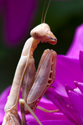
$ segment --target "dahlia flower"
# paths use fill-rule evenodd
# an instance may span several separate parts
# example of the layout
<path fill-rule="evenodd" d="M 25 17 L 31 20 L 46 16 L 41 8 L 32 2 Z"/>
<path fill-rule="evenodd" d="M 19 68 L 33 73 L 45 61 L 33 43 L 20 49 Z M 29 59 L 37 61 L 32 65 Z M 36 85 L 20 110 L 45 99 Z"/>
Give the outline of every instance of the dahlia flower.
<path fill-rule="evenodd" d="M 83 24 L 77 28 L 76 31 L 74 39 L 72 44 L 66 56 L 60 55 L 57 56 L 57 63 L 56 76 L 55 80 L 53 84 L 53 88 L 48 90 L 47 90 L 46 94 L 49 98 L 60 110 L 71 122 L 77 125 L 83 125 L 83 92 L 83 53 L 82 49 L 83 45 Z"/>

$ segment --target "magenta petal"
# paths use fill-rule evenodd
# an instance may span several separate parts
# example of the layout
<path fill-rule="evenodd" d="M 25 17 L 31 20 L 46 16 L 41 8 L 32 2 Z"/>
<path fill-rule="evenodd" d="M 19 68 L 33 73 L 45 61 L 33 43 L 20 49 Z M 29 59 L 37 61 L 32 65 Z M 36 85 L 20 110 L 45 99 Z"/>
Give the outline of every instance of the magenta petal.
<path fill-rule="evenodd" d="M 35 113 L 37 117 L 38 117 L 40 121 L 47 120 L 56 120 L 54 119 L 59 120 L 63 120 L 68 121 L 68 120 L 63 113 L 58 112 L 56 113 L 46 113 L 43 111 L 36 109 L 36 112 Z M 35 121 L 34 117 L 32 115 L 28 114 L 27 116 L 26 114 L 26 120 L 29 121 Z"/>
<path fill-rule="evenodd" d="M 68 52 L 67 51 L 67 56 L 71 57 L 72 58 L 79 58 L 79 51 L 82 50 L 83 50 L 83 24 L 81 24 L 76 30 L 75 34 L 74 39 L 70 48 Z"/>
<path fill-rule="evenodd" d="M 69 91 L 68 95 L 69 95 L 70 100 L 72 104 L 72 105 L 77 112 L 83 117 L 83 96 L 80 95 L 72 91 Z"/>
<path fill-rule="evenodd" d="M 0 125 L 2 125 L 2 122 L 0 122 Z"/>
<path fill-rule="evenodd" d="M 79 121 L 77 112 L 70 106 L 70 107 L 64 103 L 63 102 L 61 99 L 60 102 L 63 108 L 64 108 L 64 112 L 63 112 L 68 119 L 72 122 L 77 124 L 78 123 L 79 125 Z"/>
<path fill-rule="evenodd" d="M 59 95 L 53 90 L 55 89 L 50 89 L 46 91 L 46 94 L 47 96 L 55 105 L 56 106 L 60 109 L 60 111 L 64 112 L 64 109 L 61 105 L 59 101 Z"/>
<path fill-rule="evenodd" d="M 65 84 L 69 85 L 70 87 L 74 89 L 76 86 L 74 85 L 74 81 L 76 81 L 83 82 L 83 72 L 80 67 L 79 62 L 79 60 L 77 59 L 72 59 L 68 57 L 64 56 L 60 56 L 62 55 L 58 56 L 57 55 L 57 60 L 56 75 L 55 80 L 53 84 L 52 84 L 54 87 L 56 92 L 61 95 L 67 97 L 67 94 L 65 88 Z"/>
<path fill-rule="evenodd" d="M 4 121 L 3 120 L 3 118 L 5 114 L 4 109 L 5 103 L 6 105 L 7 98 L 10 92 L 10 88 L 12 87 L 8 87 L 8 88 L 4 90 L 2 94 L 0 96 L 0 122 Z"/>
<path fill-rule="evenodd" d="M 46 113 L 43 111 L 36 109 L 35 115 L 36 114 L 40 120 L 50 120 L 48 119 L 52 120 L 56 120 L 54 119 L 60 120 L 58 119 L 63 120 L 67 120 L 67 118 L 63 115 L 64 114 L 60 112 L 54 113 Z M 38 106 L 42 107 L 49 110 L 56 110 L 57 108 L 51 101 L 43 97 L 40 101 Z"/>
<path fill-rule="evenodd" d="M 79 82 L 74 82 L 77 87 L 79 88 L 83 95 L 83 83 Z"/>
<path fill-rule="evenodd" d="M 0 96 L 0 103 L 6 103 L 8 95 L 9 95 L 11 87 L 9 86 L 10 87 L 6 88 Z"/>
<path fill-rule="evenodd" d="M 54 110 L 58 108 L 49 100 L 44 97 L 43 96 L 38 105 L 39 106 L 40 106 L 49 110 Z"/>
<path fill-rule="evenodd" d="M 56 120 L 54 119 L 59 120 L 63 120 L 68 121 L 68 120 L 63 113 L 59 112 L 55 113 L 47 113 L 43 111 L 36 109 L 36 112 L 35 113 L 41 121 L 44 120 Z M 27 118 L 29 121 L 28 115 Z M 57 107 L 57 109 L 58 109 L 58 108 Z"/>
<path fill-rule="evenodd" d="M 79 56 L 80 65 L 82 70 L 83 70 L 83 51 L 80 51 Z"/>
<path fill-rule="evenodd" d="M 10 92 L 10 87 L 11 89 L 10 85 L 8 88 L 4 90 L 2 94 L 0 96 L 0 113 L 2 113 L 3 115 L 4 111 L 4 107 L 7 101 L 7 98 Z"/>
<path fill-rule="evenodd" d="M 38 109 L 37 109 L 35 113 L 38 117 L 40 120 L 50 120 L 48 119 L 52 120 L 56 120 L 54 119 L 61 120 L 66 120 L 67 122 L 67 118 L 63 115 L 64 114 L 60 112 L 54 113 L 46 113 Z M 2 123 L 5 113 L 4 111 L 4 107 L 7 100 L 7 96 L 8 96 L 10 91 L 10 87 L 9 87 L 1 94 L 0 103 L 1 101 L 0 110 L 0 122 Z M 49 100 L 43 97 L 40 101 L 39 103 L 39 107 L 40 106 L 49 110 L 54 110 L 58 108 Z M 30 114 L 29 114 L 27 115 L 26 116 L 26 120 L 29 121 L 35 121 L 34 117 Z M 18 111 L 18 112 L 21 117 L 20 111 Z M 22 92 L 21 90 L 20 97 L 22 93 Z"/>
<path fill-rule="evenodd" d="M 45 120 L 47 121 L 42 121 L 42 124 L 45 125 L 76 125 L 68 121 L 63 121 L 65 120 L 61 121 L 63 120 Z M 39 125 L 37 124 L 39 123 L 35 122 L 29 121 L 31 122 L 27 122 L 27 124 L 32 125 Z"/>
<path fill-rule="evenodd" d="M 60 112 L 52 113 L 47 113 L 38 109 L 36 109 L 35 113 L 38 118 L 42 121 L 43 120 L 56 120 L 54 119 L 59 120 L 67 120 L 65 121 L 69 120 L 64 116 L 64 114 Z M 56 110 L 57 109 L 55 105 L 49 100 L 44 98 L 43 97 L 40 101 L 38 106 L 45 108 L 49 110 Z M 27 122 L 28 121 L 34 121 L 35 119 L 30 115 L 26 115 Z"/>
<path fill-rule="evenodd" d="M 10 46 L 14 46 L 18 44 L 20 43 L 18 42 L 21 42 L 26 35 L 27 37 L 28 32 L 29 34 L 30 28 L 30 27 L 32 23 L 34 20 L 37 8 L 38 1 L 36 0 L 17 0 L 19 1 L 15 0 L 7 0 L 6 3 L 5 10 L 6 14 L 5 12 L 4 26 L 4 30 L 5 34 L 4 38 L 6 42 L 6 44 Z"/>
<path fill-rule="evenodd" d="M 50 90 L 47 90 L 46 94 L 51 101 L 59 108 L 61 112 L 63 112 L 66 117 L 71 121 L 74 123 L 79 123 L 79 121 L 76 113 L 73 109 L 73 108 L 66 106 L 69 104 L 65 104 L 63 101 L 62 99 L 61 101 L 61 96 L 60 96 L 52 89 L 48 89 Z"/>
<path fill-rule="evenodd" d="M 73 90 L 70 86 L 69 87 L 66 83 L 65 88 L 68 95 L 68 91 L 70 90 L 73 91 Z"/>

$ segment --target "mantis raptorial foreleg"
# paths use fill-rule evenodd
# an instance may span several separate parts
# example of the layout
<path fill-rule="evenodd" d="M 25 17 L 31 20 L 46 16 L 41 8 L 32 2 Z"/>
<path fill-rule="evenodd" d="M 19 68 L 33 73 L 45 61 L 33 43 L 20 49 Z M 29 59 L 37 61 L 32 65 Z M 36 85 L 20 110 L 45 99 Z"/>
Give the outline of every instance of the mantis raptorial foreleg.
<path fill-rule="evenodd" d="M 40 63 L 35 77 L 33 86 L 32 86 L 30 91 L 27 97 L 27 104 L 34 110 L 35 110 L 39 102 L 39 101 L 47 89 L 53 82 L 55 78 L 56 64 L 56 52 L 55 52 L 52 50 L 46 49 L 48 50 L 45 50 L 40 61 Z M 25 119 L 23 115 L 23 110 L 22 110 L 23 122 L 24 124 L 24 119 Z M 26 113 L 28 113 L 28 110 L 25 108 Z M 22 108 L 22 106 L 20 107 Z"/>
<path fill-rule="evenodd" d="M 19 62 L 17 66 L 13 82 L 12 86 L 7 102 L 5 106 L 5 115 L 3 123 L 3 125 L 21 125 L 21 121 L 18 115 L 18 109 L 19 97 L 22 84 L 23 83 L 22 95 L 22 99 L 26 100 L 24 102 L 28 104 L 29 107 L 33 110 L 35 110 L 39 102 L 39 101 L 45 92 L 48 88 L 53 82 L 55 78 L 56 68 L 56 55 L 57 55 L 55 51 L 47 49 L 44 53 L 41 59 L 36 75 L 35 74 L 35 70 L 33 54 L 34 51 L 37 46 L 37 44 L 41 41 L 42 43 L 47 42 L 53 44 L 53 45 L 56 44 L 57 40 L 56 38 L 51 31 L 49 26 L 45 23 L 42 23 L 33 29 L 30 34 L 31 34 L 32 37 L 27 40 L 24 46 Z M 26 107 L 25 104 L 23 104 L 24 106 L 25 113 L 29 113 L 29 112 Z M 23 122 L 25 124 L 26 124 L 24 120 Z"/>

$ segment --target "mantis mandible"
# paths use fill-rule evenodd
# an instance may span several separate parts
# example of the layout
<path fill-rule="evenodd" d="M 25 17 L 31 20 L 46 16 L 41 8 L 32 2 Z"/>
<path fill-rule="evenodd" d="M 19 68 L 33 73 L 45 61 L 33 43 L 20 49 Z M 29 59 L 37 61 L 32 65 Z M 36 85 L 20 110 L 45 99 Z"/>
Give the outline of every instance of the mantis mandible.
<path fill-rule="evenodd" d="M 36 75 L 35 72 L 35 67 L 34 62 L 33 53 L 40 41 L 43 43 L 47 42 L 54 45 L 57 43 L 57 40 L 53 33 L 52 33 L 48 24 L 44 23 L 43 23 L 33 28 L 30 33 L 31 37 L 26 41 L 22 51 L 21 56 L 18 63 L 13 81 L 11 89 L 7 102 L 5 106 L 5 116 L 2 125 L 26 125 L 25 114 L 25 113 L 28 114 L 29 112 L 33 115 L 40 125 L 41 125 L 41 123 L 32 111 L 32 110 L 35 111 L 38 104 L 45 92 L 48 88 L 53 82 L 55 78 L 56 68 L 56 57 L 57 55 L 55 51 L 47 49 L 48 50 L 45 50 L 41 58 Z M 18 104 L 20 102 L 21 112 L 22 122 L 18 114 Z M 22 99 L 19 100 L 20 91 L 22 85 Z"/>

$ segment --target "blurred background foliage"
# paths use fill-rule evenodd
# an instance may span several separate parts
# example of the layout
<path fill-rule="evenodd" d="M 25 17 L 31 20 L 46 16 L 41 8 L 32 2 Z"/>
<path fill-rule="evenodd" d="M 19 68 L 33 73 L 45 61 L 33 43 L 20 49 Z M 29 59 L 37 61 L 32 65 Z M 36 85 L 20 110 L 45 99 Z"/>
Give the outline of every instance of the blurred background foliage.
<path fill-rule="evenodd" d="M 77 27 L 83 23 L 83 0 L 64 0 L 66 1 L 58 0 L 52 0 L 51 2 L 47 13 L 45 22 L 51 27 L 51 29 L 57 38 L 58 40 L 56 45 L 54 46 L 51 45 L 47 43 L 43 44 L 40 43 L 34 53 L 34 57 L 36 61 L 35 60 L 36 67 L 36 69 L 40 59 L 40 58 L 44 50 L 48 48 L 50 49 L 54 49 L 57 53 L 57 54 L 61 54 L 65 55 L 69 48 L 73 40 L 74 35 L 76 27 Z M 24 44 L 26 40 L 30 37 L 30 33 L 29 32 L 32 28 L 41 23 L 41 20 L 42 12 L 45 0 L 36 0 L 35 5 L 34 13 L 32 14 L 31 11 L 31 10 L 27 12 L 27 15 L 24 15 L 29 17 L 28 13 L 33 15 L 32 16 L 32 20 L 26 23 L 29 23 L 29 27 L 26 26 L 28 30 L 25 32 L 23 30 L 23 34 L 25 33 L 25 34 L 21 40 L 19 37 L 18 44 L 12 45 L 12 43 L 9 47 L 9 42 L 7 46 L 7 43 L 6 38 L 4 41 L 4 32 L 3 34 L 4 27 L 3 25 L 4 19 L 3 17 L 4 13 L 0 13 L 0 93 L 7 87 L 12 84 L 12 82 L 17 64 L 20 57 L 21 52 Z M 18 7 L 17 11 L 18 11 L 20 6 L 20 1 L 18 5 Z M 48 4 L 49 0 L 47 0 L 45 8 L 46 8 L 47 4 Z M 7 4 L 7 1 L 5 0 L 6 2 Z M 26 0 L 29 1 L 31 0 Z M 11 22 L 11 17 L 10 20 Z M 10 25 L 9 23 L 8 26 Z M 30 7 L 32 7 L 31 5 Z M 10 42 L 12 42 L 11 40 Z M 15 42 L 17 42 L 16 40 Z M 29 5 L 29 2 L 28 3 Z M 20 20 L 19 21 L 20 23 Z"/>

